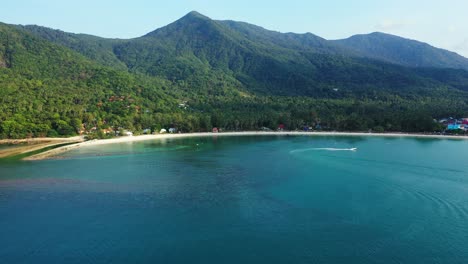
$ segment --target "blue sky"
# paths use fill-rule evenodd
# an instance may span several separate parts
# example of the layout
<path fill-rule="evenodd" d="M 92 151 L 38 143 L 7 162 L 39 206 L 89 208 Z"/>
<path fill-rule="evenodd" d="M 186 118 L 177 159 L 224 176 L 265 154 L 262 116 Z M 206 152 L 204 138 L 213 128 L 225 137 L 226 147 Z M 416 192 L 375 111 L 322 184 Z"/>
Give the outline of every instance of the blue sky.
<path fill-rule="evenodd" d="M 285 1 L 247 0 L 217 1 L 195 0 L 133 0 L 129 1 L 115 0 L 81 0 L 77 1 L 57 0 L 15 0 L 2 3 L 0 18 L 1 22 L 16 24 L 35 24 L 60 29 L 68 32 L 85 33 L 106 37 L 125 38 L 137 37 L 176 20 L 190 11 L 195 10 L 214 19 L 228 19 L 249 22 L 275 31 L 301 33 L 310 32 L 328 39 L 346 38 L 352 35 L 381 31 L 427 42 L 435 46 L 455 51 L 468 58 L 468 0 L 391 0 L 387 1 L 375 0 L 289 0 Z"/>

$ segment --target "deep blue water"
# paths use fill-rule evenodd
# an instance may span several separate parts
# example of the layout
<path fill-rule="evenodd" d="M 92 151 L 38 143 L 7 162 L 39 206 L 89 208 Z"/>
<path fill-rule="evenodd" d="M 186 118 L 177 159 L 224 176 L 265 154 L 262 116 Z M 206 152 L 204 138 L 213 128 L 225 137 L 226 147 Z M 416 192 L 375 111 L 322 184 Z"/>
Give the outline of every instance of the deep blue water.
<path fill-rule="evenodd" d="M 66 153 L 54 160 L 28 162 L 16 161 L 0 161 L 0 263 L 384 263 L 468 263 L 468 141 L 428 139 L 395 138 L 335 137 L 216 137 L 130 143 L 82 148 Z M 341 150 L 355 147 L 357 151 Z"/>

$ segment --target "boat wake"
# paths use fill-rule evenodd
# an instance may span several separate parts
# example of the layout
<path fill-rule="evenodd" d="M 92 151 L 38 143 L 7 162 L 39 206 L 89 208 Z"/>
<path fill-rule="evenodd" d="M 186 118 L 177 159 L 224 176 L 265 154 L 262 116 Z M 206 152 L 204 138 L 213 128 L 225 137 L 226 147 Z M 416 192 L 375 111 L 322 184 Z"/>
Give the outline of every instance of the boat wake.
<path fill-rule="evenodd" d="M 357 148 L 308 148 L 306 149 L 298 149 L 290 151 L 291 155 L 293 153 L 297 153 L 311 151 L 353 151 L 353 152 L 357 151 Z"/>

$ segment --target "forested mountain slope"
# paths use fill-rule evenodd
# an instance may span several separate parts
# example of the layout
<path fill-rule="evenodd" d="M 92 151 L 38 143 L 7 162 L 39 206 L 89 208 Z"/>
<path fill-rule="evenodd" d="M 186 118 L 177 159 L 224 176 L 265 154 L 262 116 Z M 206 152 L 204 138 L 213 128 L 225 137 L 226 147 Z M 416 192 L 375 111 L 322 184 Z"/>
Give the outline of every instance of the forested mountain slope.
<path fill-rule="evenodd" d="M 103 67 L 73 51 L 34 36 L 9 25 L 0 24 L 0 134 L 4 137 L 9 137 L 69 135 L 77 132 L 82 129 L 82 122 L 92 127 L 105 121 L 110 123 L 119 122 L 132 124 L 140 111 L 147 108 L 154 112 L 172 112 L 177 104 L 176 100 L 162 91 L 161 87 L 166 85 L 165 81 L 131 74 L 111 68 Z M 124 97 L 124 100 L 114 103 L 108 101 L 113 96 Z"/>
<path fill-rule="evenodd" d="M 333 41 L 333 43 L 356 51 L 363 56 L 381 60 L 405 66 L 414 67 L 449 68 L 458 69 L 463 69 L 468 70 L 468 59 L 453 52 L 433 47 L 426 43 L 413 40 L 407 39 L 392 35 L 378 32 L 364 35 L 356 35 L 346 39 Z"/>
<path fill-rule="evenodd" d="M 208 131 L 214 126 L 235 130 L 257 129 L 264 126 L 274 128 L 282 122 L 291 130 L 305 125 L 328 129 L 343 130 L 432 131 L 439 128 L 432 120 L 437 117 L 468 115 L 468 72 L 462 69 L 442 68 L 447 64 L 433 65 L 406 65 L 407 61 L 394 61 L 369 55 L 369 50 L 324 39 L 312 34 L 279 33 L 246 23 L 213 20 L 196 12 L 192 12 L 175 22 L 135 39 L 119 40 L 69 33 L 37 26 L 17 26 L 0 24 L 0 137 L 18 137 L 48 135 L 70 135 L 83 130 L 124 128 L 139 131 L 144 128 L 176 126 L 184 131 Z M 440 55 L 440 60 L 455 62 L 451 57 Z"/>
<path fill-rule="evenodd" d="M 443 79 L 465 79 L 468 74 L 461 71 L 454 71 L 447 75 L 443 70 L 440 78 L 433 78 L 417 67 L 407 68 L 399 65 L 428 67 L 445 65 L 436 58 L 425 58 L 434 64 L 412 63 L 414 52 L 403 50 L 404 44 L 400 44 L 402 61 L 381 58 L 372 53 L 373 49 L 358 48 L 345 41 L 328 41 L 312 34 L 281 33 L 267 30 L 247 23 L 230 21 L 215 21 L 196 12 L 192 12 L 173 23 L 139 38 L 127 40 L 110 40 L 84 35 L 77 35 L 32 27 L 25 27 L 31 32 L 47 39 L 71 48 L 104 65 L 113 65 L 118 68 L 127 68 L 132 72 L 165 78 L 199 92 L 204 88 L 213 90 L 212 80 L 221 80 L 230 86 L 265 95 L 307 96 L 316 98 L 343 97 L 351 97 L 357 94 L 374 93 L 374 90 L 389 91 L 405 96 L 406 92 L 424 88 L 432 89 L 446 84 Z M 456 64 L 463 66 L 463 57 L 443 56 L 445 51 L 430 48 L 449 65 Z M 382 48 L 381 57 L 396 51 Z M 455 88 L 466 89 L 466 85 L 458 83 Z M 408 40 L 401 39 L 405 44 Z M 336 89 L 341 90 L 337 95 Z"/>

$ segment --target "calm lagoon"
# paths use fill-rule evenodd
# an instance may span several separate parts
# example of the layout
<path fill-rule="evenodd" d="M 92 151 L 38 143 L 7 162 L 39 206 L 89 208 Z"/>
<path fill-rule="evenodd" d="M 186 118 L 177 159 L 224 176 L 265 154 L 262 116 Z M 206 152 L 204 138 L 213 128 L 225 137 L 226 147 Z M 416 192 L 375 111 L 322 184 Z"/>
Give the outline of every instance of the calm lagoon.
<path fill-rule="evenodd" d="M 0 263 L 383 263 L 466 263 L 468 256 L 468 140 L 326 136 L 313 137 L 303 136 L 246 136 L 173 139 L 83 147 L 60 155 L 56 159 L 40 161 L 0 161 Z"/>

